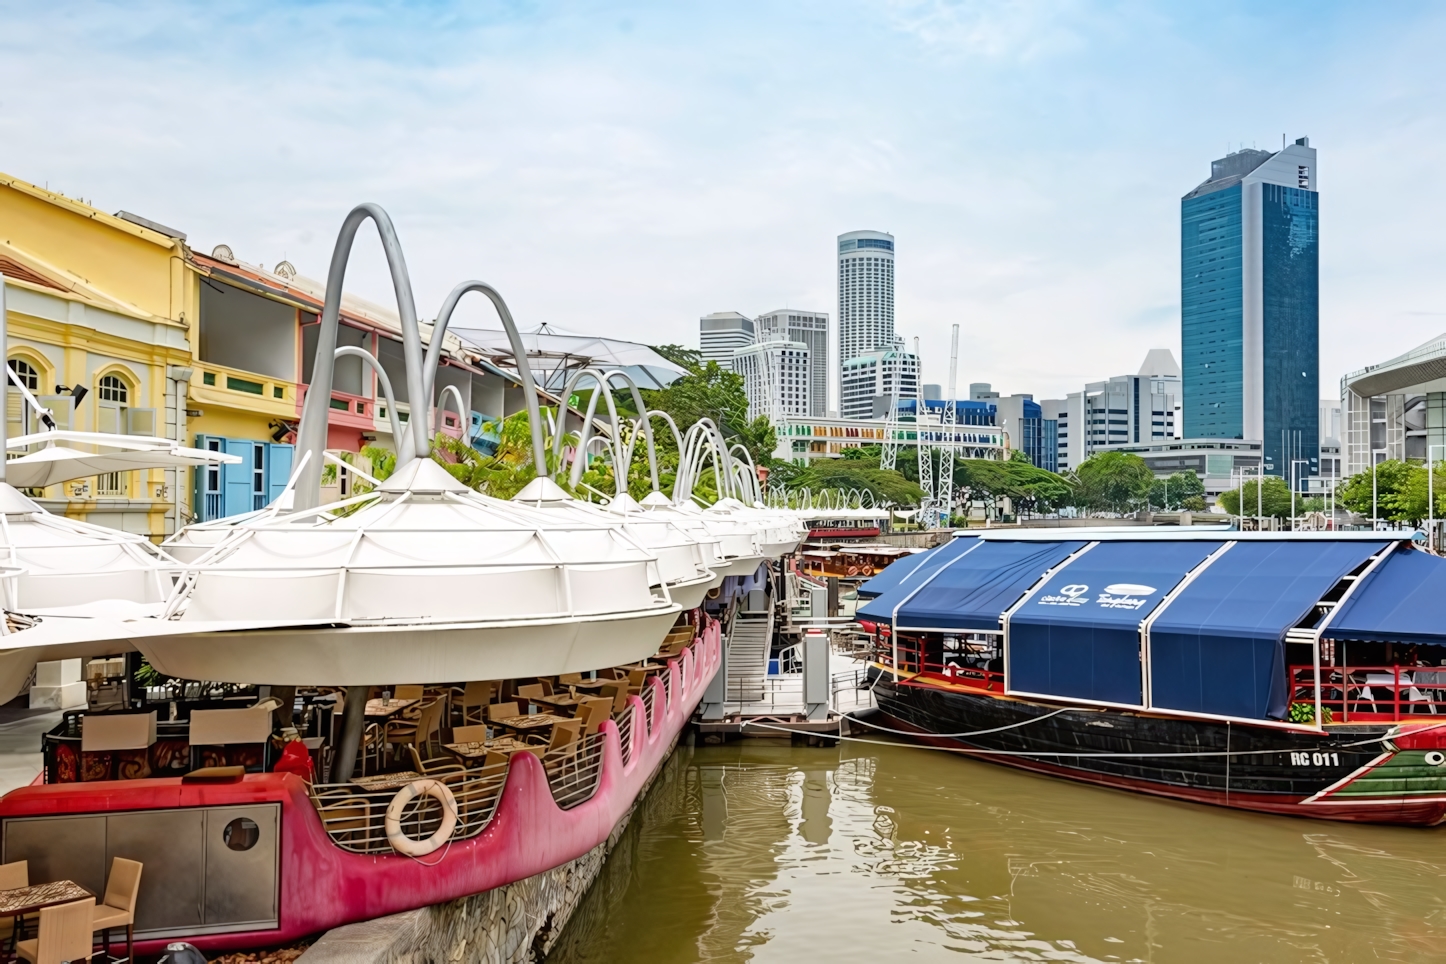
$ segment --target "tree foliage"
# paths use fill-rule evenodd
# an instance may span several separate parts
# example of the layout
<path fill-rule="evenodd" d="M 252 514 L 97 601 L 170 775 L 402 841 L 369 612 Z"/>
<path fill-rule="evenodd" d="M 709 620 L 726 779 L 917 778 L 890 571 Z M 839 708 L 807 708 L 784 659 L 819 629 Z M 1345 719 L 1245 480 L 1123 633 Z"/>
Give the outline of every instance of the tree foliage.
<path fill-rule="evenodd" d="M 1204 512 L 1206 508 L 1204 483 L 1194 471 L 1179 471 L 1164 479 L 1155 479 L 1150 487 L 1149 502 L 1152 508 L 1159 508 L 1176 511 L 1189 511 Z"/>
<path fill-rule="evenodd" d="M 1387 460 L 1376 465 L 1374 474 L 1375 518 L 1417 525 L 1428 516 L 1428 494 L 1434 494 L 1435 507 L 1434 516 L 1440 519 L 1446 512 L 1446 468 L 1438 461 L 1433 470 L 1433 477 L 1429 481 L 1425 465 L 1397 460 Z M 1373 515 L 1373 472 L 1366 471 L 1345 479 L 1338 491 L 1338 499 L 1343 506 L 1368 519 Z"/>
<path fill-rule="evenodd" d="M 1291 495 L 1289 485 L 1281 478 L 1274 476 L 1266 476 L 1263 481 L 1251 480 L 1239 488 L 1222 493 L 1218 502 L 1230 515 L 1241 515 L 1243 502 L 1243 515 L 1250 516 L 1274 517 L 1278 519 L 1289 519 L 1291 511 Z"/>
<path fill-rule="evenodd" d="M 982 502 L 992 512 L 997 511 L 1001 500 L 1008 499 L 1018 514 L 1026 515 L 1048 513 L 1070 503 L 1071 489 L 1069 482 L 1062 476 L 1034 466 L 1022 452 L 1016 451 L 1009 460 L 961 459 L 955 462 L 954 481 L 956 491 L 963 502 Z"/>
<path fill-rule="evenodd" d="M 775 468 L 771 473 L 770 484 L 796 490 L 807 488 L 814 492 L 831 489 L 847 492 L 850 488 L 870 492 L 877 503 L 904 506 L 918 505 L 924 496 L 918 484 L 908 481 L 898 471 L 879 469 L 876 458 L 872 462 L 863 458 L 828 458 L 814 460 L 808 466 L 781 473 Z"/>
<path fill-rule="evenodd" d="M 1155 480 L 1152 472 L 1141 457 L 1130 453 L 1110 451 L 1096 454 L 1082 462 L 1075 471 L 1074 504 L 1083 510 L 1109 512 L 1122 514 L 1134 511 L 1146 504 Z"/>

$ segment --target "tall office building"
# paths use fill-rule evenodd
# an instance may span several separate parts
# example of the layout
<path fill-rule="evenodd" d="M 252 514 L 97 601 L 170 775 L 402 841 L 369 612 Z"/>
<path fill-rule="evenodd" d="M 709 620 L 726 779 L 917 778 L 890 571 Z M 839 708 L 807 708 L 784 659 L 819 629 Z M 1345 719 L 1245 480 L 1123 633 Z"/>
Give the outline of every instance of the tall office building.
<path fill-rule="evenodd" d="M 807 346 L 808 359 L 806 408 L 802 411 L 788 413 L 822 418 L 827 414 L 828 394 L 828 313 L 781 309 L 760 315 L 755 318 L 756 337 L 759 343 L 778 339 Z"/>
<path fill-rule="evenodd" d="M 917 356 L 901 351 L 888 350 L 872 352 L 849 359 L 842 366 L 840 389 L 841 416 L 846 419 L 885 418 L 892 400 L 916 400 L 919 390 L 919 368 Z"/>
<path fill-rule="evenodd" d="M 736 311 L 710 313 L 700 318 L 700 348 L 703 362 L 715 361 L 725 369 L 731 367 L 734 350 L 755 343 L 755 328 L 754 321 Z"/>
<path fill-rule="evenodd" d="M 751 417 L 766 416 L 776 425 L 785 417 L 808 417 L 820 414 L 811 410 L 811 351 L 809 345 L 773 334 L 758 342 L 735 350 L 732 369 L 743 377 Z"/>
<path fill-rule="evenodd" d="M 1292 459 L 1309 463 L 1296 469 L 1297 477 L 1319 474 L 1318 399 L 1318 207 L 1316 151 L 1302 138 L 1275 153 L 1247 148 L 1212 162 L 1210 178 L 1182 198 L 1181 208 L 1183 433 L 1186 438 L 1236 438 L 1262 441 L 1266 473 L 1288 478 Z"/>
<path fill-rule="evenodd" d="M 877 352 L 902 352 L 903 343 L 894 333 L 894 240 L 891 234 L 874 231 L 855 231 L 838 235 L 839 336 L 840 391 L 851 360 Z M 860 405 L 850 406 L 841 399 L 841 411 L 845 417 L 868 417 L 867 413 L 849 416 L 849 410 L 864 411 Z"/>

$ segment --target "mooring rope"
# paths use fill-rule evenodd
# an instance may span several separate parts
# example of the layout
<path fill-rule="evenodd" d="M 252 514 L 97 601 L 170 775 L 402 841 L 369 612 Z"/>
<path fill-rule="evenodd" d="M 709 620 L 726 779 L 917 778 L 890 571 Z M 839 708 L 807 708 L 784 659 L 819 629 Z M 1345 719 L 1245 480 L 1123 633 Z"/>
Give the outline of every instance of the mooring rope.
<path fill-rule="evenodd" d="M 1047 719 L 1074 708 L 1070 707 L 1064 707 L 1052 712 L 1026 720 L 991 729 L 957 733 L 929 733 L 928 735 L 951 738 L 960 738 L 992 734 L 1024 726 Z M 843 718 L 880 731 L 903 735 L 917 735 L 918 731 L 909 731 L 894 729 L 871 723 L 864 719 L 845 713 Z"/>

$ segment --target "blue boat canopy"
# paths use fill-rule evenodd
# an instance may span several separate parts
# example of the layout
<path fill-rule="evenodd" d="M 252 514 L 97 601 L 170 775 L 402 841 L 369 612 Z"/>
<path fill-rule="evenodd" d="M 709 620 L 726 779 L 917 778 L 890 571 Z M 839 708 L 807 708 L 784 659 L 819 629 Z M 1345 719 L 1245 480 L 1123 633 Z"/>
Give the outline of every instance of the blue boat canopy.
<path fill-rule="evenodd" d="M 1250 719 L 1285 718 L 1288 698 L 1284 648 L 1285 633 L 1303 620 L 1339 580 L 1386 547 L 1384 542 L 1343 541 L 1339 542 L 1237 541 L 1202 570 L 1156 619 L 1149 632 L 1151 706 Z"/>
<path fill-rule="evenodd" d="M 1347 599 L 1325 631 L 1326 636 L 1339 639 L 1406 642 L 1446 645 L 1446 560 L 1420 551 L 1396 551 L 1366 577 L 1359 588 Z"/>
<path fill-rule="evenodd" d="M 1005 658 L 1007 688 L 1014 692 L 1132 705 L 1144 705 L 1143 667 L 1139 632 L 1141 623 L 1183 578 L 1221 547 L 1220 543 L 1197 541 L 1102 542 L 1081 554 L 1053 576 L 1010 617 L 1008 643 Z"/>
<path fill-rule="evenodd" d="M 931 576 L 915 585 L 907 583 L 870 603 L 860 612 L 867 618 L 885 622 L 896 619 L 899 630 L 999 631 L 1001 617 L 1045 572 L 1087 544 L 1082 541 L 1050 542 L 1011 542 L 976 540 L 971 547 L 937 569 Z"/>
<path fill-rule="evenodd" d="M 916 585 L 948 560 L 955 557 L 957 553 L 969 547 L 977 537 L 972 535 L 955 537 L 949 542 L 926 551 L 897 559 L 873 577 L 858 586 L 857 593 L 860 600 L 873 599 L 906 581 L 912 580 L 912 584 Z"/>

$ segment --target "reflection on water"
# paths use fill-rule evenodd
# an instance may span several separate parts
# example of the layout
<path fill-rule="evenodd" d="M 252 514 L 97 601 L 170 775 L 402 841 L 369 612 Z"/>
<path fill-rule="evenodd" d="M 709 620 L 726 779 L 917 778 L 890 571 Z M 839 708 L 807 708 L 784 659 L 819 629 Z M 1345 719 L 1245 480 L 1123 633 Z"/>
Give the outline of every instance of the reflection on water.
<path fill-rule="evenodd" d="M 841 961 L 889 959 L 906 953 L 921 960 L 1345 962 L 1446 960 L 1446 831 L 1345 825 L 1225 811 L 1086 787 L 908 746 L 849 745 L 828 749 L 744 743 L 679 751 L 669 763 L 548 962 L 800 961 L 819 954 Z"/>

